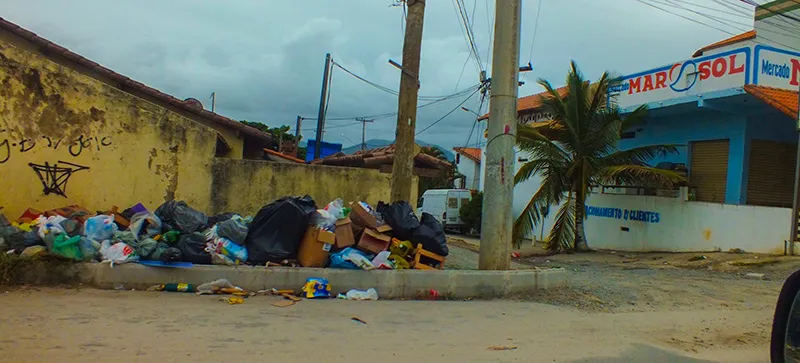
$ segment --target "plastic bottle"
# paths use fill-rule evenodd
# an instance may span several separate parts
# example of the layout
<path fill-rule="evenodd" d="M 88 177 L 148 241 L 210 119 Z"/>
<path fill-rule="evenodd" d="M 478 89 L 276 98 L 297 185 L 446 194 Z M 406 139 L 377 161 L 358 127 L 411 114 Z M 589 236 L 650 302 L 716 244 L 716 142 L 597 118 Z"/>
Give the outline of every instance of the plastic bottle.
<path fill-rule="evenodd" d="M 346 300 L 378 300 L 378 293 L 374 288 L 370 288 L 366 291 L 362 290 L 358 290 L 354 289 L 349 290 L 346 294 Z"/>
<path fill-rule="evenodd" d="M 191 284 L 183 283 L 173 283 L 169 284 L 165 284 L 163 290 L 163 291 L 180 292 L 194 292 L 195 290 L 195 286 Z"/>

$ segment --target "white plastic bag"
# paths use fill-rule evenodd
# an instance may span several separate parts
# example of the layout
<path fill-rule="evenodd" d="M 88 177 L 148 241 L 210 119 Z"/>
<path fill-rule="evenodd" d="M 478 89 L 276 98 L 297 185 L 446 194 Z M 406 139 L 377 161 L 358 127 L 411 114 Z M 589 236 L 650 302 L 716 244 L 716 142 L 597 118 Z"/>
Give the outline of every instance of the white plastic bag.
<path fill-rule="evenodd" d="M 84 225 L 84 235 L 91 240 L 100 241 L 109 240 L 118 229 L 117 225 L 114 222 L 114 215 L 98 215 L 87 219 Z"/>
<path fill-rule="evenodd" d="M 139 256 L 137 256 L 134 249 L 128 245 L 122 242 L 119 242 L 112 245 L 110 239 L 102 242 L 100 251 L 104 262 L 110 262 L 112 269 L 115 264 L 120 264 L 130 262 L 134 262 L 139 260 Z"/>
<path fill-rule="evenodd" d="M 373 288 L 369 288 L 367 291 L 361 290 L 352 289 L 347 292 L 345 296 L 347 300 L 378 300 L 378 295 L 377 291 Z"/>
<path fill-rule="evenodd" d="M 376 268 L 381 269 L 394 269 L 394 264 L 388 259 L 391 253 L 390 251 L 383 251 L 379 253 L 373 258 L 372 263 Z"/>
<path fill-rule="evenodd" d="M 152 238 L 161 233 L 162 223 L 159 217 L 152 213 L 146 212 L 141 212 L 133 215 L 130 220 L 129 230 L 134 233 L 134 237 L 138 241 L 148 238 Z M 147 222 L 146 232 L 143 235 L 141 230 L 144 226 L 145 222 Z"/>
<path fill-rule="evenodd" d="M 345 219 L 344 210 L 344 203 L 342 199 L 337 199 L 327 204 L 324 210 L 328 211 L 334 218 L 339 219 Z"/>
<path fill-rule="evenodd" d="M 58 234 L 61 233 L 67 233 L 61 225 L 62 221 L 66 220 L 66 218 L 58 215 L 49 217 L 42 216 L 38 217 L 38 229 L 37 233 L 42 240 L 44 240 L 46 235 L 52 233 Z"/>
<path fill-rule="evenodd" d="M 334 230 L 337 219 L 328 211 L 323 209 L 319 209 L 312 215 L 311 219 L 310 224 L 320 229 L 325 230 Z"/>

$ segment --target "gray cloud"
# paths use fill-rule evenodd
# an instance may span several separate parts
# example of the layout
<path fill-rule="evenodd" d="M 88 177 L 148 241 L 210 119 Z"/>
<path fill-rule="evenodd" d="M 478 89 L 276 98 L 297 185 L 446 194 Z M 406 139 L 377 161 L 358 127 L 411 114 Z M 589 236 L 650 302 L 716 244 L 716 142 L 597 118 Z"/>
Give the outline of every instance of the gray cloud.
<path fill-rule="evenodd" d="M 366 78 L 397 90 L 400 72 L 387 63 L 388 59 L 400 60 L 402 48 L 402 9 L 390 6 L 392 0 L 342 1 L 309 0 L 296 2 L 241 0 L 225 2 L 178 0 L 164 1 L 150 0 L 130 1 L 81 0 L 68 3 L 56 0 L 6 0 L 0 3 L 0 13 L 3 17 L 125 75 L 180 98 L 195 97 L 209 105 L 208 94 L 217 92 L 217 112 L 232 118 L 259 121 L 272 125 L 293 124 L 296 116 L 316 117 L 324 54 L 329 51 L 337 62 Z M 570 59 L 576 59 L 588 77 L 597 78 L 605 69 L 625 74 L 689 57 L 694 50 L 730 35 L 685 20 L 631 0 L 543 0 L 534 52 L 529 58 L 536 14 L 536 1 L 524 0 L 520 63 L 533 62 L 535 71 L 520 76 L 527 84 L 520 89 L 521 96 L 541 91 L 535 80 L 543 77 L 560 86 Z M 451 1 L 427 0 L 420 78 L 422 95 L 446 95 L 479 82 L 476 67 L 471 60 L 461 71 L 469 52 Z M 334 69 L 331 102 L 328 117 L 336 118 L 396 111 L 397 99 Z M 458 110 L 418 138 L 447 147 L 463 145 L 473 125 L 475 115 Z M 470 15 L 475 5 L 474 31 L 484 64 L 488 63 L 489 27 L 495 7 L 492 0 L 465 0 Z M 326 139 L 351 144 L 339 134 L 358 142 L 361 127 L 353 121 L 330 121 Z M 418 116 L 418 131 L 454 108 L 463 97 L 421 109 Z M 393 138 L 395 120 L 390 116 L 367 126 L 369 138 Z M 480 99 L 476 95 L 464 105 L 477 111 Z M 313 121 L 306 121 L 303 129 L 314 129 Z M 712 0 L 697 0 L 712 7 Z M 303 135 L 310 137 L 314 131 L 306 130 Z"/>

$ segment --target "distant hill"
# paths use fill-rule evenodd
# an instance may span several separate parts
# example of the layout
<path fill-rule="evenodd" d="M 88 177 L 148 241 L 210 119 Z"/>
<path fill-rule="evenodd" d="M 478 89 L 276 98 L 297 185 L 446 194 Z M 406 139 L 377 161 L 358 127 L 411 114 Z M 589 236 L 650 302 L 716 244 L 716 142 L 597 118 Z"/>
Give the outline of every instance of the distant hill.
<path fill-rule="evenodd" d="M 376 139 L 370 139 L 366 141 L 367 149 L 371 149 L 381 147 L 388 146 L 394 143 L 394 140 Z M 421 146 L 434 147 L 442 151 L 444 156 L 450 161 L 454 160 L 455 156 L 452 150 L 448 150 L 438 145 L 431 144 L 419 140 L 415 141 Z M 352 154 L 360 150 L 362 145 L 358 144 L 349 147 L 343 148 L 342 152 L 346 154 Z"/>

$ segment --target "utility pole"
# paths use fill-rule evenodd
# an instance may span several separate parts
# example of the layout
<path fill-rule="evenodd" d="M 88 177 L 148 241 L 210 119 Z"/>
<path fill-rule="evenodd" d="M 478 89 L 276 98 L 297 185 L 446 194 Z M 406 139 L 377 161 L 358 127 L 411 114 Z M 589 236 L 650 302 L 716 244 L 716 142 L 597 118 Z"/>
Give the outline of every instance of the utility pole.
<path fill-rule="evenodd" d="M 300 138 L 301 134 L 300 133 L 303 117 L 302 117 L 298 115 L 296 121 L 296 130 L 295 143 L 296 147 L 299 147 Z"/>
<path fill-rule="evenodd" d="M 515 165 L 514 148 L 516 141 L 517 110 L 520 33 L 520 16 L 521 0 L 496 0 L 494 39 L 494 50 L 492 66 L 492 80 L 490 102 L 490 116 L 488 122 L 488 136 L 486 150 L 486 162 L 480 250 L 479 259 L 479 270 L 508 270 L 510 266 L 510 249 L 514 217 L 512 209 Z"/>
<path fill-rule="evenodd" d="M 210 96 L 210 97 L 212 101 L 211 108 L 211 112 L 215 112 L 215 107 L 216 93 L 214 92 L 212 92 Z"/>
<path fill-rule="evenodd" d="M 800 233 L 798 224 L 800 223 L 800 219 L 798 215 L 800 207 L 800 109 L 798 112 L 796 123 L 796 130 L 798 134 L 798 138 L 795 173 L 792 215 L 792 222 L 789 238 L 789 255 L 795 255 L 795 242 L 798 241 Z M 798 96 L 799 103 L 800 101 L 800 92 Z"/>
<path fill-rule="evenodd" d="M 321 146 L 323 134 L 326 103 L 326 98 L 328 91 L 328 86 L 331 57 L 330 53 L 326 53 L 325 66 L 323 74 L 323 80 L 317 122 L 317 126 L 315 140 L 316 144 L 314 150 L 314 159 L 319 159 L 321 154 Z"/>
<path fill-rule="evenodd" d="M 366 150 L 367 147 L 366 142 L 366 123 L 371 123 L 374 121 L 373 119 L 357 118 L 357 121 L 362 123 L 362 134 L 361 151 Z"/>
<path fill-rule="evenodd" d="M 407 201 L 411 199 L 413 175 L 413 164 L 415 148 L 415 135 L 417 100 L 419 88 L 419 74 L 425 4 L 425 0 L 405 0 L 408 9 L 404 40 L 398 106 L 398 114 L 395 145 L 395 154 L 393 164 L 391 184 L 391 201 Z"/>

